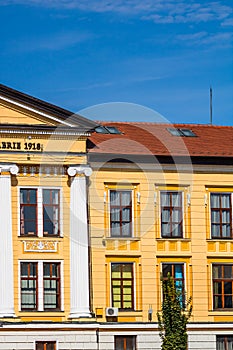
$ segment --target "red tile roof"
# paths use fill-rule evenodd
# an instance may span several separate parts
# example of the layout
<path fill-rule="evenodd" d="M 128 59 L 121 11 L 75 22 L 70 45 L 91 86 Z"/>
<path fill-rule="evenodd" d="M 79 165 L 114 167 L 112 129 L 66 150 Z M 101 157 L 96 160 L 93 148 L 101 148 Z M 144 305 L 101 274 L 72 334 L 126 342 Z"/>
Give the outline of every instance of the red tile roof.
<path fill-rule="evenodd" d="M 188 155 L 194 157 L 233 157 L 233 126 L 227 126 L 202 125 L 196 124 L 164 124 L 156 123 L 134 122 L 98 122 L 103 125 L 108 126 L 115 126 L 123 134 L 107 134 L 93 133 L 89 139 L 91 146 L 88 148 L 90 153 L 112 154 L 121 156 L 126 155 L 146 155 L 169 156 L 183 156 Z M 184 128 L 192 130 L 196 135 L 196 137 L 181 137 L 171 135 L 167 128 Z"/>

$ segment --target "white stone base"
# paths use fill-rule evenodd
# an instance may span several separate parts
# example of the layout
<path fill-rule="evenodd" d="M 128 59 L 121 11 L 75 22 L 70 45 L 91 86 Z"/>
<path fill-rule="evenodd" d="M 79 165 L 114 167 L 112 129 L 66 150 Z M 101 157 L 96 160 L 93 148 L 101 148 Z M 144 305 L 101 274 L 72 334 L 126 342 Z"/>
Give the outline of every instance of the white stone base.
<path fill-rule="evenodd" d="M 56 323 L 34 323 L 22 324 L 18 323 L 7 324 L 0 324 L 0 350 L 10 350 L 14 349 L 21 350 L 35 350 L 35 341 L 56 341 L 57 346 L 57 350 L 114 350 L 114 335 L 135 335 L 137 338 L 137 350 L 161 350 L 161 344 L 156 323 L 149 323 L 145 324 L 139 323 L 110 323 L 112 324 L 105 323 L 101 324 L 97 323 Z M 188 327 L 188 338 L 189 342 L 188 347 L 189 350 L 216 350 L 216 335 L 229 335 L 233 336 L 233 323 L 217 324 L 190 324 Z M 99 335 L 97 338 L 97 330 Z M 99 343 L 96 342 L 99 338 Z"/>

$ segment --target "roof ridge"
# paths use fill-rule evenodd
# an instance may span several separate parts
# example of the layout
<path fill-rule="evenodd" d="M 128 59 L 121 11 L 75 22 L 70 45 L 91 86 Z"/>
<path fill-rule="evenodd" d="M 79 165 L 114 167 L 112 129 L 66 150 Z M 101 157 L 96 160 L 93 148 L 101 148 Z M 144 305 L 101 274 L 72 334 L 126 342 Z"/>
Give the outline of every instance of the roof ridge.
<path fill-rule="evenodd" d="M 171 123 L 153 122 L 141 122 L 135 121 L 137 122 L 121 121 L 113 121 L 99 120 L 95 120 L 96 123 L 105 124 L 113 123 L 118 125 L 122 124 L 133 125 L 157 125 L 164 126 L 162 125 L 173 126 L 186 126 L 194 127 L 192 126 L 198 127 L 198 126 L 202 127 L 221 128 L 233 128 L 233 126 L 229 125 L 216 125 L 210 124 L 192 123 Z"/>

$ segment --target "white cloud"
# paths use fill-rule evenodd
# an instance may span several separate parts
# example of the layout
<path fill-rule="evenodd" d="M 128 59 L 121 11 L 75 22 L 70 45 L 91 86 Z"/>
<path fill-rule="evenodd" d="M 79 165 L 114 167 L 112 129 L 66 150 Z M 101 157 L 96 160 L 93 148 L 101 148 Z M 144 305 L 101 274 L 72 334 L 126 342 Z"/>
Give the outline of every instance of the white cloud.
<path fill-rule="evenodd" d="M 177 42 L 181 41 L 183 45 L 184 40 L 188 45 L 189 45 L 193 47 L 196 46 L 203 46 L 223 48 L 230 47 L 232 46 L 233 33 L 232 32 L 228 32 L 220 33 L 222 32 L 212 33 L 208 33 L 204 31 L 200 32 L 198 32 L 190 34 L 177 35 L 174 40 Z"/>
<path fill-rule="evenodd" d="M 0 5 L 9 5 L 17 4 L 21 5 L 38 6 L 66 9 L 78 9 L 83 11 L 100 12 L 100 13 L 109 12 L 132 16 L 136 15 L 145 20 L 151 20 L 157 23 L 196 23 L 212 21 L 224 21 L 224 23 L 230 22 L 232 13 L 233 12 L 232 7 L 225 5 L 223 0 L 199 2 L 195 0 L 186 1 L 188 0 L 143 0 L 145 1 L 137 0 L 73 0 L 1 0 Z"/>
<path fill-rule="evenodd" d="M 59 51 L 64 49 L 68 47 L 74 46 L 89 39 L 93 38 L 93 35 L 88 33 L 70 32 L 60 32 L 62 33 L 57 33 L 53 35 L 48 35 L 45 37 L 35 38 L 37 39 L 28 37 L 16 42 L 11 45 L 12 50 L 19 52 L 28 52 L 48 50 Z"/>
<path fill-rule="evenodd" d="M 233 18 L 228 18 L 222 22 L 221 25 L 224 26 L 233 26 Z"/>

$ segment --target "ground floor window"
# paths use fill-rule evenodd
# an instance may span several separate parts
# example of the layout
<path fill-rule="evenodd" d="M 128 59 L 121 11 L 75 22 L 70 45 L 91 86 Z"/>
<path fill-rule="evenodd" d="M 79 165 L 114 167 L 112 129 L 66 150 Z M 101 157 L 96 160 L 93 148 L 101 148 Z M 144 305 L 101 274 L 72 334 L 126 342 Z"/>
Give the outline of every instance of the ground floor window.
<path fill-rule="evenodd" d="M 54 341 L 36 341 L 36 342 L 35 346 L 36 344 L 35 350 L 56 350 L 56 342 Z"/>
<path fill-rule="evenodd" d="M 134 310 L 134 292 L 133 285 L 134 287 L 133 273 L 133 263 L 111 263 L 111 273 L 112 295 L 112 306 L 118 308 L 122 310 Z"/>
<path fill-rule="evenodd" d="M 57 311 L 61 309 L 61 281 L 60 262 L 47 262 L 39 261 L 37 262 L 20 262 L 20 269 L 21 299 L 21 311 Z M 38 288 L 40 284 L 41 288 Z"/>
<path fill-rule="evenodd" d="M 233 350 L 233 336 L 217 336 L 217 350 Z"/>
<path fill-rule="evenodd" d="M 233 264 L 214 264 L 213 267 L 213 308 L 216 309 L 232 309 L 233 307 Z"/>
<path fill-rule="evenodd" d="M 115 336 L 115 346 L 114 350 L 136 350 L 136 336 Z"/>

